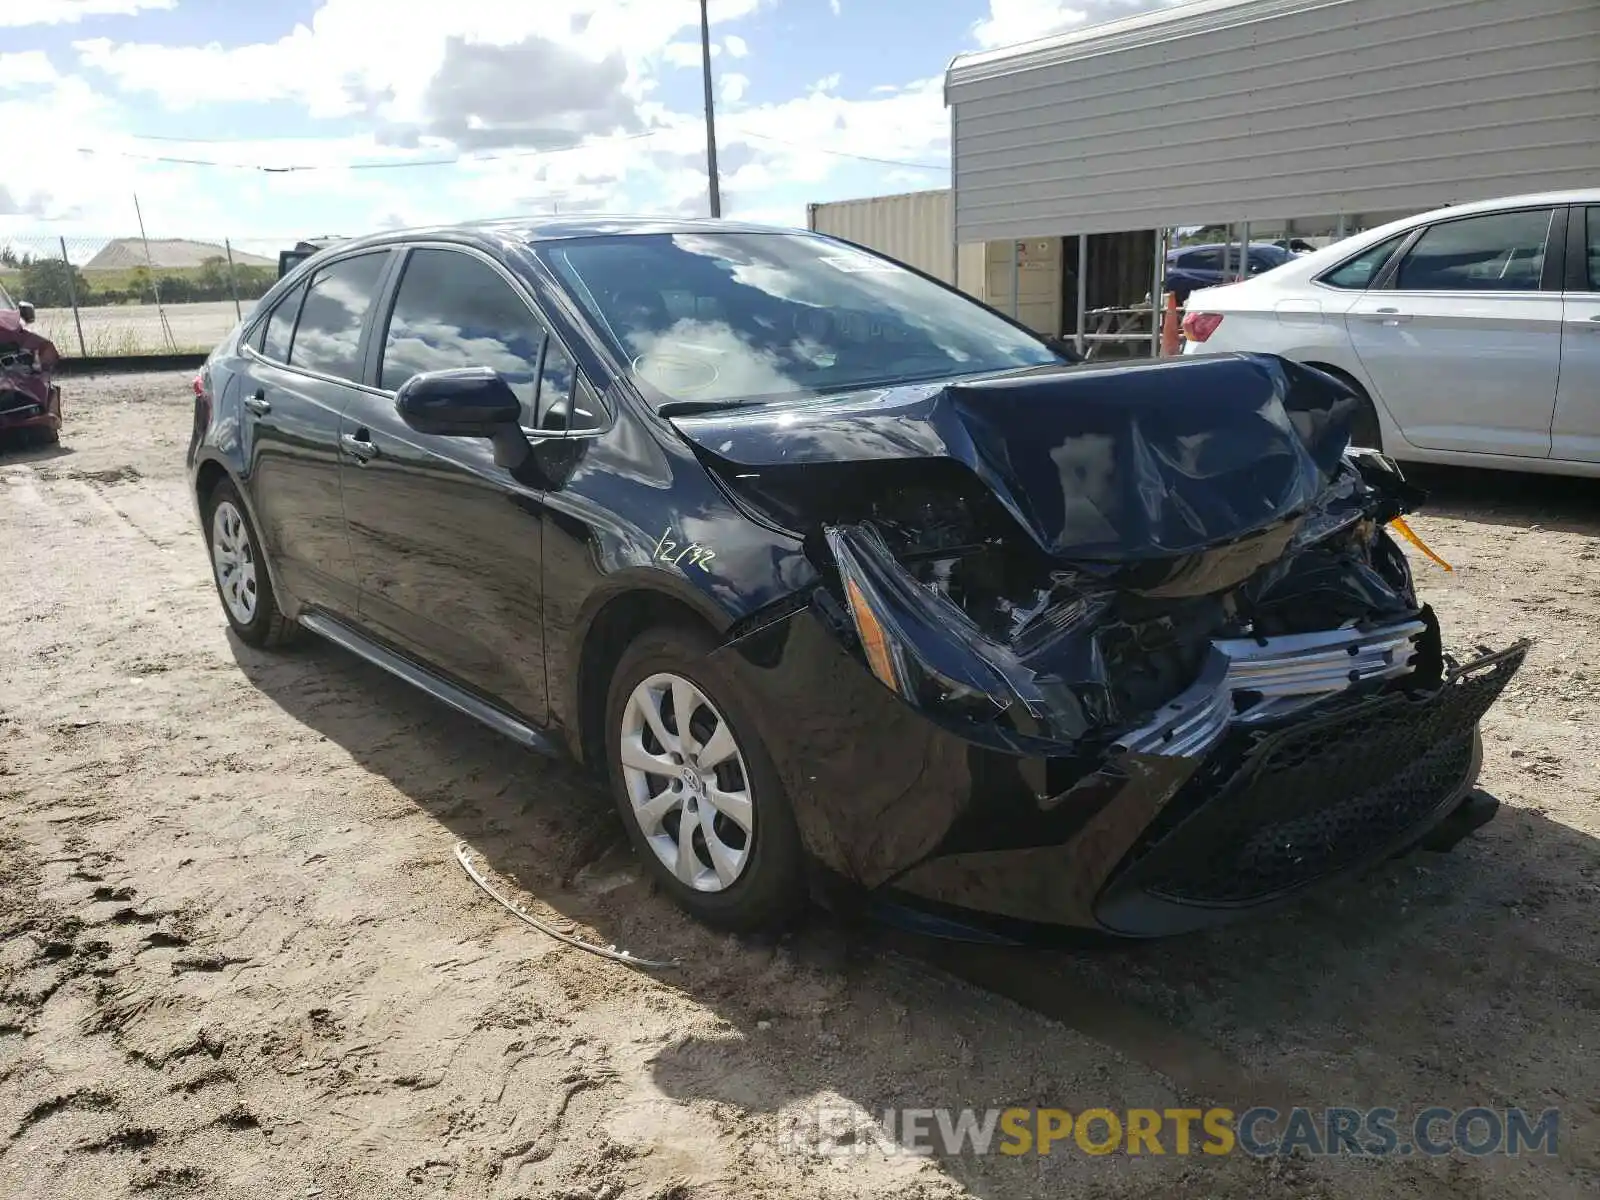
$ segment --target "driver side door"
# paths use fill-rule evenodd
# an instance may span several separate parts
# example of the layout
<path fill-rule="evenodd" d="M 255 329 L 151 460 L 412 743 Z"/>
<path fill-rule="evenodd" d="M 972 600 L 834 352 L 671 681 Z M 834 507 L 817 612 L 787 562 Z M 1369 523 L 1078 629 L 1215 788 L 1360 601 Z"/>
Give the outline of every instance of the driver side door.
<path fill-rule="evenodd" d="M 426 371 L 473 366 L 493 366 L 518 395 L 529 432 L 536 426 L 540 389 L 571 388 L 572 359 L 539 318 L 518 281 L 490 257 L 463 247 L 419 245 L 407 251 L 389 307 L 376 325 L 370 387 L 345 410 L 342 433 L 345 512 L 360 585 L 359 619 L 370 632 L 402 652 L 539 725 L 547 721 L 541 585 L 544 496 L 495 464 L 486 439 L 422 434 L 406 425 L 395 409 L 395 392 L 410 376 Z"/>

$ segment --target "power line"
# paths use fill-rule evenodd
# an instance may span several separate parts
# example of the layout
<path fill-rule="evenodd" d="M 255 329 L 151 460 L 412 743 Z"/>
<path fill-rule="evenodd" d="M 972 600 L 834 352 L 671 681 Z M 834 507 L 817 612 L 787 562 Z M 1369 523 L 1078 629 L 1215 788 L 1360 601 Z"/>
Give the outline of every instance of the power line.
<path fill-rule="evenodd" d="M 676 127 L 653 129 L 634 134 L 593 140 L 570 146 L 548 149 L 528 149 L 424 159 L 405 159 L 340 163 L 270 165 L 222 161 L 195 157 L 149 154 L 92 147 L 77 147 L 76 153 L 93 157 L 115 157 L 142 162 L 283 174 L 323 171 L 374 171 L 415 169 L 541 157 L 648 139 L 682 131 Z M 733 126 L 724 127 L 742 137 L 833 157 L 926 171 L 948 172 L 948 163 L 932 163 L 876 156 L 812 145 L 807 145 Z M 230 143 L 224 139 L 191 138 L 162 135 L 129 135 L 137 140 L 201 145 Z"/>
<path fill-rule="evenodd" d="M 725 121 L 725 127 L 743 136 L 790 147 L 796 149 L 839 157 L 888 165 L 933 171 L 948 171 L 949 164 L 928 163 L 873 156 L 809 145 L 805 145 L 727 125 Z"/>
<path fill-rule="evenodd" d="M 77 147 L 76 153 L 103 158 L 107 156 L 154 163 L 242 170 L 278 174 L 318 171 L 347 171 L 391 170 L 468 164 L 546 156 L 651 138 L 678 131 L 674 129 L 659 128 L 631 135 L 600 139 L 552 149 L 531 149 L 472 155 L 459 155 L 448 158 L 392 160 L 343 163 L 295 164 L 274 166 L 165 155 L 149 155 L 132 152 L 89 147 Z M 197 144 L 226 144 L 219 140 L 150 136 L 142 140 L 189 142 Z"/>

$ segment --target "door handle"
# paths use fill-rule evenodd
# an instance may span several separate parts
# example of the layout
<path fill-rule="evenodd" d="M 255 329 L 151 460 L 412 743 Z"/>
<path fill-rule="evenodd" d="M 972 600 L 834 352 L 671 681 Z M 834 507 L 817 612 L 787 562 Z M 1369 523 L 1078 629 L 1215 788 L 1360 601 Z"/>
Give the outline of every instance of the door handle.
<path fill-rule="evenodd" d="M 243 402 L 246 409 L 253 414 L 260 416 L 270 413 L 272 405 L 266 400 L 264 390 L 259 390 Z"/>
<path fill-rule="evenodd" d="M 354 434 L 341 434 L 340 443 L 342 448 L 353 457 L 364 463 L 369 461 L 378 455 L 379 451 L 377 446 L 369 439 L 364 430 Z"/>
<path fill-rule="evenodd" d="M 1411 319 L 1410 315 L 1402 313 L 1397 309 L 1387 307 L 1378 309 L 1369 314 L 1363 314 L 1366 320 L 1380 323 L 1389 326 L 1396 326 Z"/>

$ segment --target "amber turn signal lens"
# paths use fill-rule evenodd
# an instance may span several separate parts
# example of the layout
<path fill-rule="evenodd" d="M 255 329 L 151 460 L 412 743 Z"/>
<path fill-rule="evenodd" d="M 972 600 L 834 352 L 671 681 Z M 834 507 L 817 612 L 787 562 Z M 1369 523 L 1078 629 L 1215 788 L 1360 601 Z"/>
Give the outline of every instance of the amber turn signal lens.
<path fill-rule="evenodd" d="M 876 677 L 886 686 L 898 694 L 900 689 L 896 677 L 887 637 L 859 587 L 854 580 L 847 580 L 846 585 L 849 606 L 870 667 Z"/>

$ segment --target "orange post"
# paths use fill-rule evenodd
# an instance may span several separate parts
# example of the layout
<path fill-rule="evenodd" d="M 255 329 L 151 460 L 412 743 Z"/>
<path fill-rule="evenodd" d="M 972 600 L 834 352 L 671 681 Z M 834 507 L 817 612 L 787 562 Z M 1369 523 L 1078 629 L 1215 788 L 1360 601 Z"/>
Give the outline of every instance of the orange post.
<path fill-rule="evenodd" d="M 1179 353 L 1179 334 L 1181 318 L 1175 293 L 1168 291 L 1165 295 L 1165 309 L 1162 317 L 1161 350 L 1162 356 L 1173 356 Z"/>

